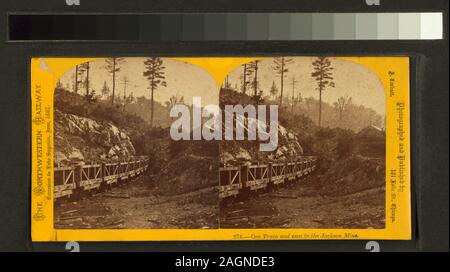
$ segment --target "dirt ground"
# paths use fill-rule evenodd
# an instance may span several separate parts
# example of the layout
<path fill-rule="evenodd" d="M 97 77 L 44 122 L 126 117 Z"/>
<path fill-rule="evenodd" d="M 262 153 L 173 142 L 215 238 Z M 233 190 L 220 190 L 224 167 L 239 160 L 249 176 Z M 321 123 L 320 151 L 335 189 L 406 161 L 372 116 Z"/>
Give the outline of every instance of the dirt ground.
<path fill-rule="evenodd" d="M 158 196 L 153 189 L 149 188 L 148 183 L 142 178 L 94 195 L 87 196 L 82 199 L 60 203 L 55 206 L 55 228 L 64 229 L 127 229 L 185 228 L 190 229 L 233 228 L 385 228 L 385 191 L 383 186 L 361 191 L 356 193 L 340 196 L 324 196 L 314 184 L 314 175 L 307 179 L 271 192 L 265 192 L 245 199 L 233 201 L 225 206 L 221 206 L 219 211 L 217 188 L 209 188 L 173 196 Z"/>
<path fill-rule="evenodd" d="M 158 196 L 149 186 L 144 177 L 118 187 L 73 201 L 68 201 L 55 205 L 55 228 L 64 229 L 122 229 L 191 228 L 206 229 L 218 227 L 218 192 L 214 187 L 174 196 Z"/>
<path fill-rule="evenodd" d="M 299 181 L 293 185 L 281 188 L 275 191 L 256 195 L 245 201 L 235 201 L 220 209 L 220 228 L 349 228 L 362 229 L 371 228 L 385 228 L 385 193 L 384 186 L 370 189 L 355 193 L 341 196 L 323 196 L 313 184 L 314 180 L 313 176 L 305 180 Z"/>

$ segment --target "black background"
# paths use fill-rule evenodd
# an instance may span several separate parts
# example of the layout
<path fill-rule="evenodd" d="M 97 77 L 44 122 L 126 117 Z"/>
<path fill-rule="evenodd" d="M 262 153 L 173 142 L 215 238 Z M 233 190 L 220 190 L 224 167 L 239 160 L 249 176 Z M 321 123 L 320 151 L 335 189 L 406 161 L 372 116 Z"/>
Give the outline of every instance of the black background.
<path fill-rule="evenodd" d="M 65 243 L 32 243 L 30 233 L 30 151 L 31 136 L 30 107 L 30 57 L 71 57 L 144 56 L 152 55 L 167 56 L 188 56 L 315 55 L 408 56 L 412 57 L 411 74 L 411 126 L 413 233 L 413 241 L 379 241 L 382 251 L 448 251 L 449 232 L 448 171 L 449 88 L 448 81 L 448 12 L 449 2 L 445 0 L 381 0 L 381 6 L 366 6 L 365 0 L 301 0 L 289 1 L 283 0 L 271 1 L 265 0 L 253 1 L 207 0 L 203 1 L 99 0 L 81 0 L 81 6 L 66 6 L 65 0 L 0 0 L 0 233 L 0 251 L 65 251 Z M 74 13 L 91 12 L 95 13 L 186 12 L 327 12 L 378 12 L 382 11 L 407 12 L 444 11 L 444 39 L 435 41 L 327 41 L 277 42 L 154 42 L 150 43 L 102 42 L 7 42 L 7 12 L 36 13 Z M 80 243 L 82 251 L 307 251 L 365 251 L 365 241 L 229 241 L 225 242 L 168 242 Z"/>

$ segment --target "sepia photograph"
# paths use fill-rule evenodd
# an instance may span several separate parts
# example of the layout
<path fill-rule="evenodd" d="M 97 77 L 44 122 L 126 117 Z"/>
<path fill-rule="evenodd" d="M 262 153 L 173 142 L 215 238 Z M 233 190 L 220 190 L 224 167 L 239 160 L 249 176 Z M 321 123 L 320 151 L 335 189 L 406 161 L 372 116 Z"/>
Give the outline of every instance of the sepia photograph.
<path fill-rule="evenodd" d="M 54 95 L 54 228 L 59 229 L 213 229 L 276 228 L 381 229 L 385 227 L 385 155 L 386 145 L 385 126 L 386 110 L 385 91 L 378 77 L 369 69 L 355 62 L 329 57 L 279 57 L 259 59 L 243 64 L 228 74 L 219 87 L 213 77 L 200 67 L 176 59 L 155 57 L 139 58 L 112 57 L 83 63 L 71 68 L 58 80 Z"/>
<path fill-rule="evenodd" d="M 207 72 L 191 64 L 166 58 L 151 57 L 147 58 L 113 58 L 83 63 L 70 70 L 58 81 L 54 96 L 55 150 L 54 154 L 55 170 L 55 207 L 54 220 L 55 228 L 68 229 L 178 229 L 205 229 L 218 227 L 218 206 L 219 200 L 217 191 L 219 162 L 219 141 L 175 141 L 171 139 L 169 130 L 174 118 L 169 115 L 173 105 L 185 105 L 192 109 L 192 96 L 200 96 L 204 102 L 217 104 L 218 98 L 217 85 Z"/>
<path fill-rule="evenodd" d="M 258 60 L 245 64 L 228 75 L 221 90 L 219 103 L 248 105 L 253 104 L 278 105 L 278 144 L 276 149 L 270 152 L 262 152 L 253 141 L 222 141 L 220 147 L 221 164 L 220 173 L 220 228 L 311 228 L 354 229 L 385 228 L 385 115 L 386 109 L 384 88 L 377 76 L 367 68 L 355 62 L 325 57 L 276 57 Z"/>

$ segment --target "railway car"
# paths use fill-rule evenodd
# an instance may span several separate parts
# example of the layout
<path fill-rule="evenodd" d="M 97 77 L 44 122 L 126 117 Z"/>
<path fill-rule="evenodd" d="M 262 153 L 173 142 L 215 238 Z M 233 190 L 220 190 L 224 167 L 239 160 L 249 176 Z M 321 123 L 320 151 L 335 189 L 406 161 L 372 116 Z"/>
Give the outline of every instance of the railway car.
<path fill-rule="evenodd" d="M 104 166 L 104 182 L 108 185 L 112 185 L 118 182 L 119 180 L 119 163 L 106 163 Z"/>
<path fill-rule="evenodd" d="M 221 168 L 219 176 L 219 197 L 222 198 L 235 197 L 239 194 L 242 189 L 241 177 L 240 172 L 240 167 L 224 167 L 226 168 Z"/>
<path fill-rule="evenodd" d="M 119 180 L 122 181 L 126 181 L 130 177 L 129 168 L 129 163 L 127 162 L 120 162 L 119 165 Z"/>
<path fill-rule="evenodd" d="M 304 174 L 305 162 L 303 161 L 297 161 L 296 164 L 296 177 L 297 179 L 301 178 Z"/>
<path fill-rule="evenodd" d="M 285 180 L 286 163 L 273 163 L 268 165 L 270 166 L 270 180 L 273 185 L 276 185 L 283 184 Z"/>
<path fill-rule="evenodd" d="M 228 166 L 220 168 L 219 173 L 219 199 L 225 199 L 231 197 L 235 197 L 241 194 L 245 191 L 255 192 L 269 187 L 270 186 L 277 186 L 289 181 L 292 182 L 311 173 L 315 170 L 317 162 L 317 158 L 313 156 L 303 157 L 300 160 L 283 163 L 277 163 L 261 164 L 245 166 Z"/>
<path fill-rule="evenodd" d="M 288 162 L 286 168 L 286 180 L 288 181 L 292 181 L 296 179 L 296 171 L 295 173 L 296 167 L 295 168 L 296 163 L 294 162 Z"/>
<path fill-rule="evenodd" d="M 73 193 L 76 187 L 75 178 L 75 169 L 72 167 L 56 167 L 54 173 L 54 197 L 57 198 L 66 197 L 70 197 Z"/>
<path fill-rule="evenodd" d="M 86 193 L 92 190 L 99 189 L 103 186 L 110 185 L 117 183 L 120 181 L 132 179 L 142 174 L 148 169 L 148 157 L 137 157 L 132 160 L 124 162 L 97 163 L 73 166 L 62 166 L 56 165 L 54 169 L 54 195 L 55 199 L 72 196 L 75 192 L 80 193 Z"/>
<path fill-rule="evenodd" d="M 136 175 L 136 161 L 132 161 L 130 162 L 129 163 L 128 167 L 129 169 L 128 170 L 129 178 L 134 178 Z"/>
<path fill-rule="evenodd" d="M 77 169 L 79 169 L 80 170 L 75 172 L 77 178 L 77 175 L 81 176 L 75 181 L 80 183 L 76 184 L 78 188 L 82 189 L 84 191 L 90 191 L 94 189 L 99 189 L 103 180 L 103 176 L 102 165 L 100 164 L 90 164 L 86 165 L 83 165 Z"/>
<path fill-rule="evenodd" d="M 315 171 L 315 170 L 317 166 L 317 158 L 312 158 L 312 163 L 311 170 L 312 172 Z"/>
<path fill-rule="evenodd" d="M 247 189 L 251 191 L 256 191 L 261 190 L 267 188 L 270 180 L 269 175 L 269 165 L 265 164 L 263 165 L 253 165 L 241 167 L 241 180 L 243 189 Z"/>

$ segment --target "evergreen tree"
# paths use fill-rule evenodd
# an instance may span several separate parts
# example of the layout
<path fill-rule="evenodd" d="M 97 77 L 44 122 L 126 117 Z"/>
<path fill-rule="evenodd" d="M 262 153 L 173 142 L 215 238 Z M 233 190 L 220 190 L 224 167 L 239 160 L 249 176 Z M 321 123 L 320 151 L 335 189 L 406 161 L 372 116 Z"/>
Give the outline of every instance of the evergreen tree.
<path fill-rule="evenodd" d="M 288 65 L 292 64 L 293 60 L 293 59 L 282 57 L 277 57 L 275 58 L 274 59 L 274 64 L 273 68 L 276 73 L 280 76 L 280 106 L 282 106 L 283 97 L 284 85 L 284 79 L 287 72 L 289 72 L 288 67 Z"/>
<path fill-rule="evenodd" d="M 333 81 L 333 77 L 332 70 L 334 69 L 331 65 L 330 59 L 326 57 L 319 57 L 312 63 L 313 67 L 313 71 L 311 75 L 316 81 L 317 85 L 316 90 L 320 91 L 319 92 L 319 115 L 318 126 L 321 127 L 322 115 L 322 92 L 326 90 L 327 87 L 336 87 Z"/>
<path fill-rule="evenodd" d="M 153 126 L 154 103 L 154 91 L 160 86 L 167 86 L 165 79 L 165 71 L 164 73 L 165 68 L 162 58 L 158 57 L 153 57 L 145 59 L 144 64 L 146 69 L 143 73 L 143 76 L 146 77 L 149 82 L 149 87 L 151 94 L 151 111 L 150 126 Z"/>
<path fill-rule="evenodd" d="M 270 90 L 270 94 L 273 99 L 276 99 L 277 93 L 278 95 L 278 90 L 277 85 L 276 87 L 274 80 Z"/>
<path fill-rule="evenodd" d="M 120 70 L 120 65 L 124 63 L 125 62 L 125 58 L 122 58 L 114 57 L 112 58 L 108 58 L 105 60 L 106 64 L 106 68 L 108 72 L 112 75 L 112 96 L 111 103 L 114 104 L 115 95 L 116 79 L 116 75 Z"/>
<path fill-rule="evenodd" d="M 106 81 L 104 81 L 104 84 L 101 90 L 101 94 L 102 96 L 107 98 L 109 96 L 110 90 L 108 86 L 107 85 Z"/>

